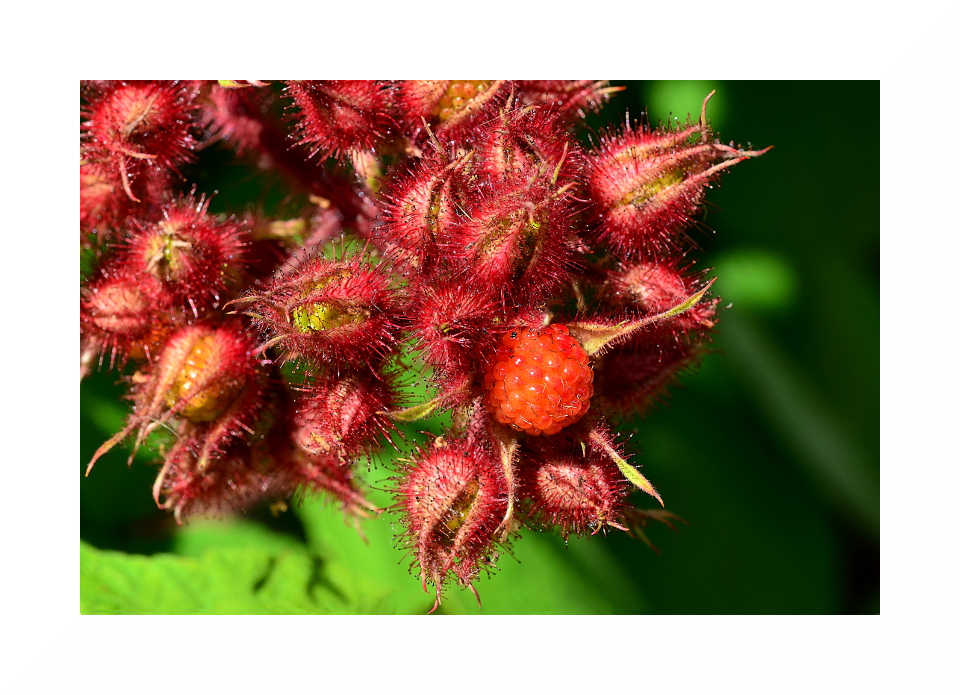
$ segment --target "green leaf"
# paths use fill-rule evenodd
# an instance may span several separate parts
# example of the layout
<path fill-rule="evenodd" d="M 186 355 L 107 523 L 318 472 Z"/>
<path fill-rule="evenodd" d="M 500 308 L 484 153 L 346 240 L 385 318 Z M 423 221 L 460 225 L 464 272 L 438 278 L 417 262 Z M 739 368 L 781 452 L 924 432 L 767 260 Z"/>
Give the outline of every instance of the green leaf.
<path fill-rule="evenodd" d="M 81 577 L 80 609 L 83 614 L 324 614 L 357 612 L 359 607 L 346 602 L 340 589 L 325 580 L 323 559 L 305 552 L 265 550 L 259 547 L 208 549 L 198 558 L 159 554 L 150 557 L 99 550 L 81 541 L 80 563 Z"/>
<path fill-rule="evenodd" d="M 294 536 L 273 531 L 263 524 L 243 518 L 232 520 L 193 518 L 186 525 L 180 528 L 174 539 L 172 552 L 181 556 L 201 558 L 206 551 L 211 549 L 240 548 L 254 548 L 268 552 L 276 553 L 287 551 L 302 553 L 308 552 L 305 544 Z"/>
<path fill-rule="evenodd" d="M 614 612 L 641 613 L 649 609 L 644 593 L 633 577 L 625 573 L 600 538 L 571 538 L 568 545 L 555 534 L 524 531 L 522 538 L 513 542 L 519 561 L 504 551 L 496 562 L 498 570 L 490 575 L 483 575 L 474 583 L 482 601 L 480 606 L 471 592 L 452 583 L 445 589 L 438 614 L 602 614 Z M 306 528 L 310 547 L 328 560 L 328 575 L 333 583 L 342 586 L 348 601 L 381 598 L 369 610 L 379 613 L 426 614 L 434 604 L 434 589 L 430 584 L 424 592 L 416 569 L 411 567 L 413 556 L 395 539 L 404 529 L 392 513 L 361 521 L 361 526 L 365 539 L 345 523 L 337 509 L 308 500 L 298 510 Z"/>

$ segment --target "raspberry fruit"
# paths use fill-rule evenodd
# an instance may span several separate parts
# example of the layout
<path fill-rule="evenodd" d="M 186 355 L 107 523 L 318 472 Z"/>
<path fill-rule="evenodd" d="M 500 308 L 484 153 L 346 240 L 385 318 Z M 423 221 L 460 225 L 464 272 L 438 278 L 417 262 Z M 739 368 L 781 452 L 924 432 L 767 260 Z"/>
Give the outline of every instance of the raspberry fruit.
<path fill-rule="evenodd" d="M 565 426 L 578 422 L 588 409 L 593 392 L 593 372 L 586 352 L 564 325 L 554 324 L 541 329 L 515 329 L 505 334 L 495 355 L 484 375 L 485 406 L 497 421 L 532 435 L 554 435 Z"/>

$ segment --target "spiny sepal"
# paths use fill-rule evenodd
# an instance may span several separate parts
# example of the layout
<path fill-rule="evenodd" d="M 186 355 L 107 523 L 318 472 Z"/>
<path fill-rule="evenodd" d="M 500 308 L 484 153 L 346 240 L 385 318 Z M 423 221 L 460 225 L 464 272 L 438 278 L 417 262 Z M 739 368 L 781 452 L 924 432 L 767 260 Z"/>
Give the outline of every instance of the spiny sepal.
<path fill-rule="evenodd" d="M 624 320 L 614 323 L 608 320 L 576 321 L 567 323 L 570 334 L 577 338 L 589 356 L 599 355 L 607 348 L 619 341 L 623 340 L 635 332 L 649 325 L 674 317 L 687 311 L 701 301 L 715 280 L 715 277 L 702 289 L 674 307 L 658 314 L 638 319 Z"/>
<path fill-rule="evenodd" d="M 607 456 L 617 465 L 624 477 L 640 489 L 656 499 L 664 506 L 662 498 L 651 483 L 635 468 L 626 461 L 606 428 L 596 427 L 589 432 L 589 443 Z"/>

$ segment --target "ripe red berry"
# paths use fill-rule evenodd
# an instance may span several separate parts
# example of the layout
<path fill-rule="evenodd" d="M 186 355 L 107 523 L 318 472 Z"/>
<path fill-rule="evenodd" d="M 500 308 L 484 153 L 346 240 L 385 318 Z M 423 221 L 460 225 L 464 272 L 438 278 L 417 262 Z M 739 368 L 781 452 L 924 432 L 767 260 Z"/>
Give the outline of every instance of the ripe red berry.
<path fill-rule="evenodd" d="M 564 325 L 554 324 L 541 329 L 516 329 L 506 333 L 484 376 L 485 405 L 496 421 L 532 435 L 554 435 L 566 426 L 579 421 L 589 408 L 593 390 L 593 372 L 586 352 Z"/>

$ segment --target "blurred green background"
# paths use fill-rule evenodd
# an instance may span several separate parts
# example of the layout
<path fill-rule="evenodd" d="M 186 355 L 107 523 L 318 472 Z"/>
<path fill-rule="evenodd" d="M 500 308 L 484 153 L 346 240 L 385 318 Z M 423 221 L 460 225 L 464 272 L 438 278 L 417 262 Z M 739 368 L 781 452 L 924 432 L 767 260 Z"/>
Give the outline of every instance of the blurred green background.
<path fill-rule="evenodd" d="M 634 425 L 630 447 L 671 510 L 688 521 L 675 532 L 661 526 L 648 529 L 661 554 L 620 533 L 563 541 L 554 535 L 527 531 L 500 560 L 498 573 L 477 583 L 482 609 L 468 591 L 448 590 L 442 613 L 830 614 L 879 612 L 879 82 L 630 82 L 589 125 L 594 132 L 645 113 L 652 122 L 698 114 L 705 94 L 716 89 L 707 114 L 723 141 L 756 148 L 776 146 L 761 158 L 736 165 L 710 193 L 700 233 L 701 266 L 714 268 L 724 311 L 712 353 L 697 372 L 687 375 L 666 406 Z M 366 543 L 335 509 L 312 498 L 275 517 L 263 508 L 236 519 L 192 521 L 180 529 L 152 503 L 150 488 L 157 470 L 145 449 L 128 469 L 124 447 L 117 447 L 81 483 L 81 610 L 86 613 L 424 613 L 433 603 L 409 570 L 409 557 L 393 545 L 395 519 L 388 514 L 360 523 Z M 100 372 L 81 383 L 81 473 L 96 448 L 120 427 L 126 408 L 116 373 Z M 207 181 L 198 174 L 204 165 L 228 162 L 220 148 L 209 148 L 194 173 L 202 191 L 220 190 L 211 211 L 228 210 L 261 183 L 241 171 L 223 181 Z M 366 477 L 377 487 L 391 472 L 382 464 Z M 635 502 L 648 507 L 650 499 L 637 492 Z M 385 493 L 374 490 L 373 500 L 386 503 Z"/>

